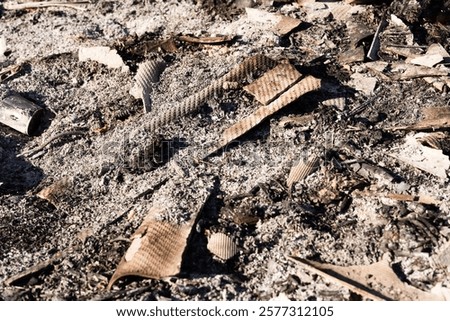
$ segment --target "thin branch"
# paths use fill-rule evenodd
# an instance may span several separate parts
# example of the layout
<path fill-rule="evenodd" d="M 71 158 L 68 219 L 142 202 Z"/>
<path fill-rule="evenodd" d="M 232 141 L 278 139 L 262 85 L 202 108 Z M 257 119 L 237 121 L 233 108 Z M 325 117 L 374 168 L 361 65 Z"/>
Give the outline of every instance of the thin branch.
<path fill-rule="evenodd" d="M 49 144 L 55 140 L 65 136 L 69 136 L 76 135 L 81 136 L 86 134 L 86 132 L 78 130 L 73 130 L 75 131 L 69 131 L 57 134 L 52 136 L 39 146 L 33 149 L 24 152 L 18 155 L 21 156 L 30 156 L 42 150 Z"/>
<path fill-rule="evenodd" d="M 46 260 L 28 268 L 21 272 L 4 280 L 4 285 L 9 286 L 13 285 L 23 280 L 41 272 L 52 266 L 56 260 L 58 260 L 64 257 L 65 253 L 60 251 L 55 254 L 50 258 Z"/>
<path fill-rule="evenodd" d="M 313 266 L 306 260 L 296 257 L 292 256 L 288 256 L 288 259 L 294 262 L 299 265 L 303 268 L 322 277 L 338 284 L 345 287 L 354 292 L 366 298 L 376 301 L 381 301 L 390 300 L 390 299 L 370 289 L 363 285 L 342 276 L 338 277 L 333 275 Z"/>
<path fill-rule="evenodd" d="M 65 7 L 83 11 L 87 8 L 80 6 L 91 3 L 88 1 L 73 2 L 63 1 L 43 1 L 41 2 L 36 2 L 18 3 L 20 4 L 12 3 L 4 3 L 3 5 L 4 9 L 9 10 L 15 10 L 32 9 L 36 8 L 55 7 Z"/>

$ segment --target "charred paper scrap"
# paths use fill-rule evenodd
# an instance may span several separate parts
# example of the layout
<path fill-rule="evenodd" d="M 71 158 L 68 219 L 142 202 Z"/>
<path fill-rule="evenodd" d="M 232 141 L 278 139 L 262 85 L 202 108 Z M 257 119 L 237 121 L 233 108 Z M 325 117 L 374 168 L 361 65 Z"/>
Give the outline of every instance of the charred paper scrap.
<path fill-rule="evenodd" d="M 189 223 L 181 226 L 167 222 L 157 221 L 153 219 L 153 215 L 162 209 L 152 208 L 148 215 L 137 231 L 133 234 L 131 244 L 118 266 L 109 284 L 109 288 L 120 278 L 124 276 L 131 275 L 158 279 L 164 277 L 176 275 L 180 270 L 182 258 L 192 226 Z"/>
<path fill-rule="evenodd" d="M 72 183 L 69 178 L 66 177 L 59 180 L 44 188 L 36 194 L 40 198 L 46 200 L 56 207 L 57 207 L 60 202 L 64 199 L 66 195 L 71 193 L 69 191 Z"/>

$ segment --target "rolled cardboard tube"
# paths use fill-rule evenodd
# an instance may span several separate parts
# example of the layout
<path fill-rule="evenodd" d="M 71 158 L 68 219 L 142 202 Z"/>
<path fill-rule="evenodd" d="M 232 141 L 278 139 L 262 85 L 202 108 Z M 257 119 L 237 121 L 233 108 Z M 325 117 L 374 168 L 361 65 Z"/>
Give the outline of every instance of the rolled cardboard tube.
<path fill-rule="evenodd" d="M 27 135 L 33 135 L 37 130 L 39 123 L 39 119 L 43 111 L 43 109 L 30 101 L 20 96 L 13 94 L 0 101 L 0 122 L 18 131 Z"/>

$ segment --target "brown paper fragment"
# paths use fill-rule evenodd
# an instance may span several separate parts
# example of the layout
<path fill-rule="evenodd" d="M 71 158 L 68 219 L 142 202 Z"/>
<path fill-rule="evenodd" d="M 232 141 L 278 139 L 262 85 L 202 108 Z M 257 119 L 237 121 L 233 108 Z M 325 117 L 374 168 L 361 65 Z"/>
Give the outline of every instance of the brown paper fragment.
<path fill-rule="evenodd" d="M 245 8 L 248 19 L 253 22 L 262 24 L 266 27 L 271 30 L 276 34 L 280 36 L 284 36 L 286 35 L 301 24 L 301 20 L 279 14 L 277 14 L 254 8 L 249 8 Z"/>
<path fill-rule="evenodd" d="M 57 207 L 64 197 L 69 193 L 70 185 L 71 184 L 68 178 L 64 178 L 55 182 L 49 186 L 45 188 L 44 188 L 35 195 L 39 197 L 40 198 L 46 200 L 56 207 Z"/>
<path fill-rule="evenodd" d="M 134 275 L 143 277 L 159 279 L 159 278 L 176 275 L 181 267 L 182 255 L 187 244 L 187 240 L 191 231 L 191 224 L 178 225 L 154 220 L 154 213 L 162 210 L 157 208 L 152 208 L 137 231 L 132 236 L 132 243 L 124 256 L 118 266 L 108 285 L 108 290 L 120 278 L 129 275 Z"/>
<path fill-rule="evenodd" d="M 343 65 L 350 64 L 356 62 L 363 62 L 365 58 L 365 54 L 364 49 L 363 47 L 355 47 L 357 48 L 350 49 L 339 54 L 338 57 L 339 62 Z"/>
<path fill-rule="evenodd" d="M 301 24 L 301 20 L 294 18 L 286 16 L 281 16 L 280 20 L 279 21 L 274 27 L 274 33 L 278 35 L 283 37 L 287 35 Z"/>
<path fill-rule="evenodd" d="M 289 64 L 279 64 L 274 68 L 265 73 L 265 74 L 252 83 L 244 87 L 244 90 L 251 94 L 260 102 L 265 105 L 271 102 L 300 79 L 302 75 L 297 71 L 293 65 Z"/>
<path fill-rule="evenodd" d="M 322 263 L 296 257 L 288 257 L 306 269 L 336 283 L 346 287 L 350 290 L 366 298 L 373 300 L 397 300 L 414 301 L 425 300 L 429 301 L 434 300 L 442 300 L 446 299 L 442 295 L 426 292 L 409 285 L 401 281 L 392 269 L 386 255 L 381 261 L 368 265 L 353 266 L 345 267 Z"/>
<path fill-rule="evenodd" d="M 157 279 L 164 277 L 176 275 L 180 270 L 183 252 L 187 244 L 187 240 L 191 230 L 191 225 L 185 225 L 181 226 L 146 218 L 138 230 L 132 237 L 132 242 L 128 250 L 122 259 L 109 283 L 108 289 L 120 278 L 124 276 L 131 275 Z"/>
<path fill-rule="evenodd" d="M 335 107 L 342 111 L 345 109 L 346 103 L 346 98 L 344 97 L 335 97 L 337 98 L 333 98 L 322 101 L 322 103 L 324 106 Z"/>
<path fill-rule="evenodd" d="M 450 108 L 448 107 L 441 107 L 443 108 L 437 107 L 428 107 L 423 110 L 423 113 L 425 117 L 425 120 L 434 120 L 443 118 L 450 119 Z"/>

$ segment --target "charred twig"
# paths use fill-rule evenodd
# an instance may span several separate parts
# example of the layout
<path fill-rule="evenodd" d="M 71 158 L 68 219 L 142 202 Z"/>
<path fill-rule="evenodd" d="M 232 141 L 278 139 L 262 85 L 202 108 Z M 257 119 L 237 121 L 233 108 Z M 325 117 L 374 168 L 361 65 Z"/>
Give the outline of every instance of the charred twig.
<path fill-rule="evenodd" d="M 178 37 L 179 40 L 192 43 L 203 44 L 220 44 L 233 41 L 235 37 L 236 36 L 231 36 L 227 35 L 227 36 L 206 37 L 196 37 L 185 35 L 183 35 Z"/>
<path fill-rule="evenodd" d="M 124 218 L 127 214 L 131 212 L 131 211 L 135 207 L 131 206 L 129 207 L 119 215 L 111 221 L 105 224 L 102 228 L 102 229 L 106 227 L 114 224 L 118 222 Z"/>
<path fill-rule="evenodd" d="M 55 254 L 49 259 L 35 265 L 15 275 L 8 278 L 3 282 L 5 286 L 10 286 L 15 284 L 18 282 L 22 281 L 27 278 L 29 278 L 33 275 L 37 274 L 45 270 L 54 264 L 55 261 L 64 257 L 65 253 L 60 251 Z"/>
<path fill-rule="evenodd" d="M 308 261 L 298 257 L 290 256 L 287 258 L 298 264 L 303 268 L 324 278 L 332 281 L 347 288 L 352 291 L 366 298 L 376 301 L 381 301 L 390 300 L 390 299 L 368 288 L 363 285 L 348 279 L 347 277 L 341 276 L 335 276 L 312 265 Z"/>
<path fill-rule="evenodd" d="M 142 293 L 150 291 L 153 289 L 154 285 L 148 285 L 136 289 L 128 290 L 122 290 L 114 292 L 111 292 L 103 296 L 99 296 L 95 298 L 91 299 L 94 301 L 107 301 L 115 299 L 119 299 L 125 297 L 129 298 Z"/>
<path fill-rule="evenodd" d="M 75 130 L 73 131 L 69 131 L 57 134 L 52 136 L 39 146 L 35 148 L 28 151 L 22 152 L 24 153 L 19 154 L 19 156 L 30 156 L 42 150 L 48 145 L 55 140 L 65 136 L 71 136 L 73 135 L 78 136 L 82 136 L 86 134 L 86 132 L 84 131 L 79 130 Z"/>
<path fill-rule="evenodd" d="M 9 79 L 20 72 L 22 66 L 20 65 L 12 65 L 1 70 L 0 73 L 0 83 Z"/>
<path fill-rule="evenodd" d="M 17 10 L 30 9 L 50 7 L 65 7 L 83 11 L 87 9 L 80 6 L 82 5 L 89 4 L 89 1 L 74 1 L 76 2 L 68 1 L 43 1 L 41 2 L 31 2 L 15 4 L 13 3 L 4 3 L 3 5 L 4 9 L 9 10 Z"/>
<path fill-rule="evenodd" d="M 169 180 L 167 179 L 169 178 L 165 177 L 160 181 L 158 182 L 154 185 L 141 192 L 135 196 L 134 197 L 133 199 L 136 200 L 147 195 L 152 194 L 164 184 Z"/>
<path fill-rule="evenodd" d="M 352 117 L 364 111 L 368 105 L 374 101 L 375 97 L 375 96 L 368 99 L 368 100 L 354 108 L 345 115 L 347 117 Z"/>
<path fill-rule="evenodd" d="M 373 95 L 369 97 L 366 101 L 360 104 L 351 110 L 345 113 L 344 112 L 344 117 L 352 117 L 357 115 L 364 111 L 368 106 L 374 102 L 377 97 L 377 95 L 381 89 L 380 88 L 382 87 L 378 87 L 375 91 Z"/>

